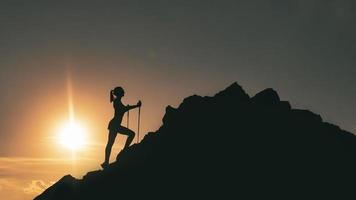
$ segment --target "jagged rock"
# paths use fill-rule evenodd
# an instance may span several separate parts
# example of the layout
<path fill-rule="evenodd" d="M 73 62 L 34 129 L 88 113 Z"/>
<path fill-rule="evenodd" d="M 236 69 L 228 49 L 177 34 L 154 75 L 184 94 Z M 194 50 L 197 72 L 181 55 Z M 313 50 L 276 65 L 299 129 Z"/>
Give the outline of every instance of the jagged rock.
<path fill-rule="evenodd" d="M 279 96 L 276 91 L 271 88 L 268 88 L 260 92 L 253 97 L 252 96 L 251 101 L 258 104 L 262 104 L 271 105 L 277 104 L 281 101 L 280 100 Z"/>
<path fill-rule="evenodd" d="M 67 175 L 36 198 L 36 200 L 113 199 L 129 198 L 134 199 L 204 199 L 208 198 L 223 199 L 266 199 L 280 197 L 284 199 L 292 197 L 313 199 L 334 198 L 343 199 L 343 195 L 355 196 L 353 182 L 356 177 L 356 139 L 354 135 L 322 120 L 320 116 L 309 111 L 292 109 L 287 101 L 280 101 L 278 94 L 273 89 L 268 89 L 250 98 L 236 82 L 224 90 L 211 97 L 192 96 L 185 99 L 177 108 L 167 107 L 162 126 L 157 131 L 148 133 L 139 144 L 132 145 L 127 151 L 120 152 L 116 161 L 103 171 L 89 172 L 81 181 Z"/>
<path fill-rule="evenodd" d="M 236 83 L 238 82 L 235 82 L 229 86 L 224 90 L 218 93 L 214 96 L 214 101 L 219 102 L 231 103 L 235 103 L 236 104 L 241 102 L 245 102 L 249 101 L 249 95 L 243 90 L 241 86 Z"/>
<path fill-rule="evenodd" d="M 42 194 L 44 194 L 44 198 L 43 196 L 42 199 L 74 199 L 75 191 L 74 192 L 77 183 L 78 185 L 78 180 L 73 177 L 71 175 L 67 175 L 63 177 L 57 182 L 49 188 Z"/>

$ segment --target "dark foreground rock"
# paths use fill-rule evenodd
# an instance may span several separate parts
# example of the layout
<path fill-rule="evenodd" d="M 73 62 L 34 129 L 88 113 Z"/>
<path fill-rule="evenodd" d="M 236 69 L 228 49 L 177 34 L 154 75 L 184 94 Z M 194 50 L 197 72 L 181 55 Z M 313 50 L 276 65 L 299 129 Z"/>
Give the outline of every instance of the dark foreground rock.
<path fill-rule="evenodd" d="M 307 110 L 291 109 L 289 102 L 281 101 L 274 89 L 267 89 L 250 98 L 237 83 L 235 83 L 212 97 L 191 96 L 185 99 L 178 108 L 167 107 L 162 126 L 155 132 L 148 133 L 140 143 L 132 146 L 126 151 L 119 154 L 116 161 L 107 169 L 90 172 L 79 180 L 67 175 L 36 198 L 36 200 L 62 200 L 113 199 L 204 199 L 208 198 L 223 199 L 268 199 L 272 198 L 289 199 L 319 199 L 324 197 L 336 199 L 355 197 L 356 165 L 356 139 L 354 135 L 322 120 L 320 116 Z"/>

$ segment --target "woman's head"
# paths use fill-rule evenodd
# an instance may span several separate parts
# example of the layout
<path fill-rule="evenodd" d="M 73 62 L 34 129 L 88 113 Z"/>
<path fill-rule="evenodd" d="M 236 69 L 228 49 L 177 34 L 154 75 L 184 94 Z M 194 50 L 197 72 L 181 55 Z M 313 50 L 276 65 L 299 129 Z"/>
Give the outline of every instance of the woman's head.
<path fill-rule="evenodd" d="M 111 89 L 110 96 L 110 101 L 111 103 L 114 99 L 114 95 L 116 98 L 123 97 L 125 93 L 122 87 L 115 87 L 112 91 Z"/>

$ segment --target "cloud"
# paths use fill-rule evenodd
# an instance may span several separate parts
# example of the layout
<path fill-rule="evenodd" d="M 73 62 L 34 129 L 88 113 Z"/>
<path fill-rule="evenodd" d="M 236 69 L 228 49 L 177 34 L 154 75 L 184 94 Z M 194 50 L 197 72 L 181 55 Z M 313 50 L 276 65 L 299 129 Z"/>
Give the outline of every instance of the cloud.
<path fill-rule="evenodd" d="M 33 180 L 22 190 L 27 194 L 31 194 L 38 195 L 44 191 L 46 189 L 51 186 L 54 182 L 46 182 L 42 180 Z"/>
<path fill-rule="evenodd" d="M 70 174 L 79 177 L 85 174 L 85 172 L 99 168 L 99 160 L 91 159 L 83 157 L 79 157 L 74 161 L 69 158 L 44 158 L 22 157 L 0 157 L 0 199 L 13 200 L 28 200 L 32 199 L 66 174 Z"/>
<path fill-rule="evenodd" d="M 55 183 L 53 181 L 33 180 L 23 180 L 14 178 L 10 178 L 6 179 L 2 178 L 1 180 L 0 178 L 0 197 L 1 199 L 12 200 L 28 200 L 32 199 L 36 196 L 43 192 L 43 191 Z"/>
<path fill-rule="evenodd" d="M 36 195 L 32 195 L 26 194 L 23 190 L 24 186 L 26 185 L 26 181 L 10 178 L 6 179 L 2 178 L 0 180 L 0 197 L 1 199 L 12 200 L 25 200 L 34 199 L 32 198 Z M 29 183 L 28 181 L 27 184 Z"/>

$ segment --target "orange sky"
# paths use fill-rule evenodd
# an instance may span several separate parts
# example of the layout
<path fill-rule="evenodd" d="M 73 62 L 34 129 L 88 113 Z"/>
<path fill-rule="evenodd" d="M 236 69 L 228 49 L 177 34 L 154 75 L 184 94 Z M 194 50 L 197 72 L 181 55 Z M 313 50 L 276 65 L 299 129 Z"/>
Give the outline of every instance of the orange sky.
<path fill-rule="evenodd" d="M 107 124 L 114 112 L 109 102 L 109 91 L 116 86 L 122 86 L 126 91 L 123 103 L 135 104 L 139 99 L 143 100 L 141 134 L 159 129 L 166 105 L 177 106 L 184 98 L 192 94 L 211 95 L 236 81 L 251 95 L 266 88 L 274 88 L 283 100 L 289 100 L 293 107 L 308 109 L 320 114 L 325 120 L 352 132 L 356 132 L 355 116 L 356 88 L 355 47 L 356 23 L 356 2 L 351 0 L 312 1 L 308 0 L 288 1 L 189 1 L 175 0 L 167 1 L 117 0 L 97 1 L 93 0 L 59 1 L 9 1 L 1 0 L 0 6 L 0 199 L 13 200 L 28 200 L 65 174 L 73 174 L 79 178 L 87 171 L 97 169 L 103 160 L 103 153 L 107 135 Z M 69 74 L 71 79 L 73 106 L 76 120 L 85 126 L 89 145 L 77 152 L 74 160 L 71 152 L 61 146 L 56 138 L 60 127 L 69 120 L 67 82 Z M 125 136 L 118 136 L 113 155 L 121 149 Z M 131 111 L 131 127 L 136 131 L 137 111 Z"/>
<path fill-rule="evenodd" d="M 13 119 L 11 115 L 8 124 L 13 132 L 7 144 L 7 148 L 2 148 L 3 155 L 0 159 L 0 195 L 10 200 L 25 199 L 30 199 L 37 195 L 54 182 L 66 174 L 71 174 L 79 178 L 90 170 L 97 170 L 103 160 L 105 146 L 107 138 L 107 124 L 113 115 L 113 108 L 109 101 L 109 90 L 116 86 L 123 86 L 127 92 L 123 100 L 124 104 L 135 104 L 140 98 L 143 102 L 141 113 L 141 138 L 149 131 L 154 131 L 159 128 L 166 106 L 171 105 L 176 106 L 187 96 L 199 91 L 204 95 L 214 95 L 213 91 L 226 86 L 229 81 L 213 86 L 214 82 L 188 85 L 185 81 L 188 76 L 178 78 L 173 85 L 159 84 L 166 78 L 161 74 L 143 70 L 132 72 L 129 65 L 122 66 L 118 64 L 113 71 L 104 69 L 99 73 L 85 71 L 79 63 L 63 64 L 61 73 L 49 74 L 50 77 L 43 80 L 39 77 L 47 76 L 42 70 L 37 76 L 28 80 L 20 80 L 18 87 L 21 93 L 16 95 L 26 97 L 12 103 L 12 113 L 16 114 Z M 86 130 L 87 144 L 81 149 L 74 153 L 59 144 L 58 133 L 62 125 L 69 121 L 69 95 L 71 96 L 75 120 L 81 124 Z M 118 135 L 111 157 L 112 161 L 123 146 L 126 136 Z M 130 128 L 137 131 L 137 110 L 131 110 L 130 115 Z M 48 65 L 60 65 L 55 61 L 49 60 Z M 71 92 L 68 92 L 68 82 L 70 78 Z M 126 126 L 126 115 L 122 123 Z M 25 64 L 30 67 L 31 62 Z M 94 65 L 103 65 L 94 62 Z"/>

